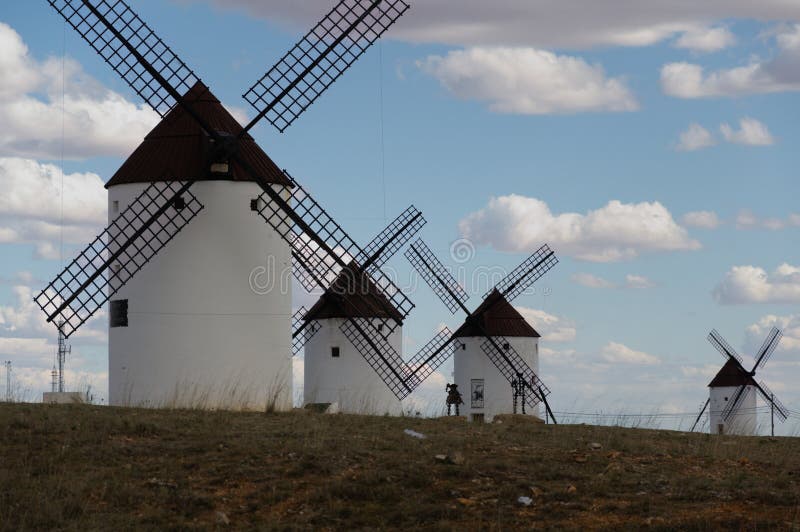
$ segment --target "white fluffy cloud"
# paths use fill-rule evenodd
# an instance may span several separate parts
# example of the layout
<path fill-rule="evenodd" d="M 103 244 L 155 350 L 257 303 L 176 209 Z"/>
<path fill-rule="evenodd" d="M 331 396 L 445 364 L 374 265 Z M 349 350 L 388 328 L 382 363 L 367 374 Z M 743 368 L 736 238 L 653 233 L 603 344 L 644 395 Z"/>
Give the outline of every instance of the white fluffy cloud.
<path fill-rule="evenodd" d="M 707 73 L 701 65 L 685 62 L 668 63 L 661 68 L 661 85 L 664 92 L 669 95 L 681 98 L 695 98 L 729 96 L 738 96 L 750 94 L 769 93 L 800 90 L 800 76 L 797 71 L 800 64 L 800 24 L 794 24 L 776 33 L 775 38 L 778 49 L 777 55 L 773 58 L 766 60 L 756 58 L 746 65 Z"/>
<path fill-rule="evenodd" d="M 645 276 L 630 274 L 626 275 L 625 280 L 621 285 L 598 276 L 586 273 L 578 273 L 571 276 L 571 280 L 575 283 L 588 288 L 601 289 L 613 289 L 617 288 L 634 289 L 643 289 L 655 287 L 655 283 Z"/>
<path fill-rule="evenodd" d="M 86 74 L 76 61 L 51 58 L 39 62 L 31 56 L 25 44 L 13 28 L 0 21 L 0 48 L 3 52 L 0 61 L 0 122 L 3 126 L 0 136 L 0 155 L 55 159 L 60 158 L 62 153 L 68 158 L 82 158 L 106 155 L 125 156 L 139 144 L 160 118 L 154 111 L 128 101 L 121 95 L 105 88 Z M 62 87 L 62 77 L 66 82 Z"/>
<path fill-rule="evenodd" d="M 417 64 L 422 70 L 436 78 L 450 92 L 458 98 L 488 102 L 490 110 L 500 113 L 527 114 L 548 114 L 596 111 L 633 111 L 638 109 L 638 103 L 621 78 L 608 78 L 600 65 L 589 65 L 583 59 L 530 48 L 476 47 L 463 50 L 451 51 L 445 56 L 430 56 Z"/>
<path fill-rule="evenodd" d="M 515 307 L 528 323 L 536 329 L 542 336 L 542 340 L 547 343 L 561 343 L 574 341 L 577 335 L 576 327 L 572 322 L 562 317 L 553 315 L 541 310 L 524 307 Z"/>
<path fill-rule="evenodd" d="M 18 158 L 0 158 L 0 188 L 5 191 L 0 197 L 0 243 L 33 243 L 36 247 L 39 258 L 57 259 L 59 255 L 59 243 L 62 233 L 62 170 L 56 166 Z M 63 239 L 66 244 L 84 244 L 94 237 L 106 223 L 107 201 L 102 179 L 98 175 L 89 173 L 76 173 L 63 176 Z"/>
<path fill-rule="evenodd" d="M 712 211 L 694 211 L 685 214 L 682 218 L 682 223 L 687 226 L 705 229 L 717 229 L 722 223 L 716 213 Z"/>
<path fill-rule="evenodd" d="M 660 364 L 661 360 L 657 356 L 640 351 L 637 351 L 623 344 L 616 342 L 610 342 L 601 350 L 601 356 L 606 362 L 613 363 L 640 365 L 655 365 Z"/>
<path fill-rule="evenodd" d="M 631 289 L 644 289 L 651 288 L 655 287 L 655 283 L 647 277 L 639 275 L 627 274 L 625 280 L 625 287 Z"/>
<path fill-rule="evenodd" d="M 33 340 L 43 338 L 52 343 L 56 337 L 56 327 L 51 323 L 47 323 L 45 314 L 41 310 L 33 301 L 34 291 L 30 286 L 22 285 L 11 287 L 15 302 L 9 305 L 0 305 L 0 336 L 8 341 L 23 338 Z M 87 344 L 87 343 L 103 345 L 107 340 L 107 333 L 105 325 L 105 310 L 99 311 L 72 336 L 71 340 Z"/>
<path fill-rule="evenodd" d="M 701 2 L 676 2 L 672 0 L 649 0 L 645 2 L 632 2 L 625 0 L 574 0 L 568 3 L 543 0 L 493 0 L 427 0 L 423 2 L 414 2 L 412 8 L 390 32 L 393 37 L 414 42 L 430 42 L 461 46 L 486 45 L 509 45 L 566 48 L 583 48 L 595 46 L 647 46 L 678 36 L 688 48 L 696 50 L 718 49 L 721 45 L 729 45 L 730 37 L 715 22 L 734 19 L 781 20 L 800 20 L 800 7 L 795 2 L 784 0 L 705 0 Z M 332 7 L 328 0 L 194 0 L 212 3 L 220 8 L 245 10 L 252 15 L 290 25 L 295 32 L 306 29 Z"/>
<path fill-rule="evenodd" d="M 728 28 L 722 27 L 700 27 L 684 32 L 675 42 L 675 46 L 679 48 L 683 48 L 699 52 L 716 52 L 731 46 L 736 42 L 735 36 Z"/>
<path fill-rule="evenodd" d="M 712 295 L 717 302 L 724 305 L 756 303 L 800 303 L 800 268 L 785 263 L 778 266 L 774 272 L 768 273 L 765 269 L 751 265 L 735 266 L 728 272 L 723 280 L 714 288 Z"/>
<path fill-rule="evenodd" d="M 717 143 L 714 137 L 706 128 L 697 123 L 693 123 L 689 125 L 688 129 L 680 134 L 678 142 L 676 146 L 676 151 L 694 151 L 713 146 Z"/>
<path fill-rule="evenodd" d="M 499 250 L 513 252 L 530 252 L 545 243 L 550 243 L 556 250 L 582 260 L 597 262 L 611 262 L 635 258 L 645 252 L 698 250 L 701 244 L 690 238 L 686 229 L 676 223 L 669 211 L 658 202 L 627 204 L 614 200 L 602 207 L 584 214 L 574 213 L 553 214 L 547 204 L 539 199 L 513 194 L 490 199 L 486 207 L 465 217 L 458 225 L 462 236 L 480 244 L 489 245 Z"/>
<path fill-rule="evenodd" d="M 786 316 L 766 315 L 747 328 L 745 345 L 749 353 L 755 353 L 760 346 L 773 326 L 782 330 L 783 336 L 775 352 L 791 353 L 792 355 L 800 354 L 800 314 L 795 314 Z"/>
<path fill-rule="evenodd" d="M 587 273 L 576 273 L 571 276 L 571 280 L 577 284 L 589 288 L 603 289 L 608 288 L 614 288 L 615 284 L 601 277 Z"/>
<path fill-rule="evenodd" d="M 727 142 L 752 146 L 768 146 L 774 144 L 775 140 L 766 125 L 755 119 L 745 117 L 740 120 L 738 131 L 725 122 L 720 127 L 720 131 Z"/>
<path fill-rule="evenodd" d="M 736 219 L 736 228 L 742 230 L 763 229 L 775 231 L 791 227 L 800 227 L 800 215 L 795 214 L 791 214 L 784 219 L 775 217 L 761 218 L 755 214 L 751 209 L 743 209 L 738 212 Z"/>
<path fill-rule="evenodd" d="M 775 139 L 765 124 L 755 119 L 749 117 L 745 117 L 739 120 L 739 128 L 736 129 L 726 122 L 719 126 L 719 130 L 725 142 L 748 146 L 769 146 L 775 143 Z M 698 123 L 691 123 L 687 129 L 680 134 L 679 139 L 675 147 L 676 151 L 695 151 L 717 145 L 717 140 L 713 133 Z"/>

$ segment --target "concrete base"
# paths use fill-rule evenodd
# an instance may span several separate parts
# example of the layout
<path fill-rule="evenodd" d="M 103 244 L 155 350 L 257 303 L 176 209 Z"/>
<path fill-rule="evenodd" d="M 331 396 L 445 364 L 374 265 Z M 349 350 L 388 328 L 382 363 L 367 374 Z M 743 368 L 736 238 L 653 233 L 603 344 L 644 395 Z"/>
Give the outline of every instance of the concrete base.
<path fill-rule="evenodd" d="M 86 394 L 79 392 L 45 392 L 43 395 L 43 403 L 48 404 L 81 404 L 86 403 Z"/>

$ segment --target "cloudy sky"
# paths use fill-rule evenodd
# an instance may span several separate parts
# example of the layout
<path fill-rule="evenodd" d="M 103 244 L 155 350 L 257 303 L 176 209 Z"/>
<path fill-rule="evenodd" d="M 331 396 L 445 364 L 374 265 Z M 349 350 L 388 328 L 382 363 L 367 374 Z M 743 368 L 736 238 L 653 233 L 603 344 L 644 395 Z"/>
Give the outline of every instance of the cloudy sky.
<path fill-rule="evenodd" d="M 458 268 L 477 306 L 483 286 L 472 280 L 476 271 L 511 269 L 542 244 L 549 243 L 562 261 L 531 293 L 514 302 L 542 335 L 541 376 L 552 390 L 553 409 L 563 412 L 692 412 L 706 399 L 708 382 L 723 361 L 704 338 L 714 326 L 743 353 L 752 353 L 773 324 L 785 329 L 785 339 L 761 376 L 792 410 L 800 406 L 800 293 L 800 206 L 796 181 L 800 75 L 800 4 L 777 0 L 750 1 L 508 0 L 418 0 L 381 45 L 374 48 L 283 136 L 264 125 L 254 131 L 264 150 L 308 187 L 358 240 L 366 240 L 409 204 L 415 204 L 430 220 L 423 236 L 446 263 Z M 47 387 L 56 339 L 30 299 L 105 222 L 104 183 L 158 119 L 43 2 L 5 2 L 0 8 L 0 204 L 0 358 L 13 361 L 16 383 L 33 398 Z M 132 5 L 239 117 L 255 114 L 240 95 L 334 3 L 329 0 L 134 0 Z M 103 315 L 75 335 L 68 379 L 75 385 L 91 384 L 104 395 L 106 385 L 106 339 Z M 441 324 L 459 325 L 424 285 L 416 288 L 401 257 L 391 262 L 418 306 L 406 328 L 408 352 L 422 346 Z M 472 243 L 475 254 L 450 256 L 463 239 Z M 431 388 L 443 387 L 452 367 L 445 366 Z M 800 432 L 791 421 L 783 431 Z"/>

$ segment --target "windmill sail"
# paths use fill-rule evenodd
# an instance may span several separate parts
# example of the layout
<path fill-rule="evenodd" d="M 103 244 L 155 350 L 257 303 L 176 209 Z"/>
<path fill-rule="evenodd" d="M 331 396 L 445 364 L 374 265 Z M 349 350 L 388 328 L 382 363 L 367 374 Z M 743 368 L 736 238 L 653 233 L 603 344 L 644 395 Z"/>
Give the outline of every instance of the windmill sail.
<path fill-rule="evenodd" d="M 303 348 L 306 343 L 322 328 L 318 323 L 311 321 L 307 321 L 304 319 L 308 312 L 305 307 L 301 307 L 292 315 L 292 350 L 293 356 L 297 356 Z"/>
<path fill-rule="evenodd" d="M 720 334 L 715 328 L 709 334 L 707 338 L 710 343 L 725 357 L 728 357 L 736 360 L 741 367 L 742 358 L 724 338 Z"/>
<path fill-rule="evenodd" d="M 531 407 L 537 406 L 540 401 L 538 394 L 549 395 L 550 391 L 525 361 L 507 340 L 501 337 L 492 337 L 484 340 L 481 344 L 481 349 L 506 379 L 510 382 L 521 379 L 526 386 L 535 393 L 525 395 L 526 403 Z"/>
<path fill-rule="evenodd" d="M 398 399 L 402 400 L 412 392 L 413 388 L 406 382 L 405 367 L 401 357 L 385 338 L 367 333 L 371 326 L 370 319 L 362 318 L 352 318 L 341 325 L 340 329 L 356 349 L 395 395 Z"/>
<path fill-rule="evenodd" d="M 772 406 L 772 409 L 782 423 L 788 420 L 789 412 L 785 406 L 775 395 L 769 388 L 764 381 L 760 381 L 757 389 L 763 399 L 767 404 Z"/>
<path fill-rule="evenodd" d="M 342 0 L 276 64 L 245 93 L 244 97 L 259 114 L 246 129 L 250 128 L 264 116 L 282 133 L 302 114 L 376 41 L 411 7 L 402 0 Z"/>
<path fill-rule="evenodd" d="M 380 268 L 404 246 L 413 236 L 419 232 L 426 223 L 422 213 L 412 205 L 394 220 L 369 243 L 363 249 L 358 262 L 364 266 L 368 271 L 372 272 Z"/>
<path fill-rule="evenodd" d="M 59 324 L 64 336 L 68 338 L 93 315 L 126 283 L 138 272 L 205 208 L 190 191 L 188 184 L 175 182 L 158 182 L 149 186 L 86 248 L 34 299 L 47 316 L 48 321 Z"/>
<path fill-rule="evenodd" d="M 463 344 L 456 338 L 453 335 L 449 328 L 443 327 L 431 340 L 406 363 L 408 370 L 407 377 L 407 381 L 412 388 L 416 388 L 423 382 L 434 372 L 452 355 L 454 350 L 462 348 Z"/>
<path fill-rule="evenodd" d="M 766 363 L 769 360 L 780 341 L 784 333 L 774 326 L 757 352 L 756 359 L 755 369 L 761 369 Z"/>
<path fill-rule="evenodd" d="M 415 269 L 449 310 L 454 314 L 460 309 L 466 311 L 464 304 L 470 298 L 464 289 L 423 241 L 419 239 L 405 251 L 405 256 Z"/>
<path fill-rule="evenodd" d="M 491 290 L 484 294 L 484 298 L 489 296 L 494 290 L 498 291 L 510 302 L 527 289 L 558 263 L 555 253 L 546 245 L 544 245 L 516 268 Z"/>
<path fill-rule="evenodd" d="M 124 0 L 100 0 L 93 3 L 88 0 L 47 0 L 50 4 L 144 101 L 163 117 L 180 99 L 180 95 L 189 91 L 199 80 L 192 71 L 153 31 L 130 7 Z"/>
<path fill-rule="evenodd" d="M 338 288 L 345 293 L 358 289 L 354 281 L 360 281 L 360 276 L 350 279 L 340 275 L 353 258 L 364 256 L 364 252 L 348 234 L 304 188 L 287 174 L 293 185 L 290 194 L 289 202 L 293 206 L 291 211 L 284 210 L 281 204 L 265 193 L 259 199 L 258 214 L 289 243 L 301 267 L 298 278 L 304 286 L 328 290 L 336 280 L 344 284 Z M 408 297 L 380 270 L 374 269 L 370 276 L 373 284 L 384 298 L 376 298 L 376 301 L 387 301 L 405 317 L 410 313 L 414 306 Z M 393 330 L 400 323 L 386 323 Z M 389 307 L 382 309 L 386 312 L 393 310 Z M 314 234 L 316 238 L 308 238 L 308 234 Z"/>

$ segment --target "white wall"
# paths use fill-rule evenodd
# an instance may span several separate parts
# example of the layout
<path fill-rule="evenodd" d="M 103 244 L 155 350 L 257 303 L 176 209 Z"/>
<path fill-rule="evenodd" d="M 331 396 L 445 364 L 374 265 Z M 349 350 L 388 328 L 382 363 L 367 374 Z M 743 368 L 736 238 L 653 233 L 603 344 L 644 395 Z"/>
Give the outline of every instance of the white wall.
<path fill-rule="evenodd" d="M 464 350 L 456 349 L 454 355 L 454 379 L 465 403 L 460 408 L 460 414 L 473 421 L 473 414 L 483 414 L 485 422 L 491 422 L 495 414 L 513 414 L 513 392 L 509 382 L 485 354 L 480 346 L 486 338 L 480 337 L 458 339 L 466 346 Z M 537 375 L 539 374 L 538 339 L 529 337 L 505 337 L 508 342 L 530 366 Z M 471 385 L 473 379 L 484 379 L 484 408 L 472 408 Z M 539 416 L 539 406 L 534 409 L 526 408 L 526 414 Z M 518 402 L 518 413 L 521 413 L 521 406 Z"/>
<path fill-rule="evenodd" d="M 733 400 L 736 393 L 737 387 L 724 387 L 710 388 L 709 418 L 711 434 L 717 434 L 756 435 L 757 419 L 756 409 L 757 405 L 756 390 L 751 386 L 747 395 L 742 399 L 735 413 L 725 422 L 721 417 L 729 401 Z"/>
<path fill-rule="evenodd" d="M 313 403 L 336 403 L 342 412 L 362 414 L 385 414 L 398 415 L 402 412 L 401 403 L 393 393 L 342 332 L 339 327 L 345 320 L 341 318 L 318 320 L 321 328 L 305 345 L 304 386 L 304 404 Z M 387 339 L 398 354 L 402 354 L 402 327 L 398 327 Z M 331 356 L 331 347 L 339 347 L 340 355 L 337 359 Z"/>
<path fill-rule="evenodd" d="M 279 276 L 290 268 L 290 248 L 263 219 L 250 209 L 250 199 L 258 196 L 262 190 L 257 184 L 225 181 L 209 181 L 196 183 L 191 190 L 205 206 L 204 210 L 125 286 L 111 299 L 129 299 L 129 326 L 109 329 L 109 396 L 111 404 L 123 405 L 245 408 L 263 409 L 268 401 L 275 401 L 280 409 L 290 408 L 292 395 L 290 333 L 291 305 L 291 283 L 281 283 Z M 120 213 L 148 184 L 129 184 L 112 187 L 109 191 L 109 218 L 116 217 L 114 202 L 118 200 Z M 270 265 L 277 279 L 267 295 L 260 295 L 251 289 L 250 276 L 254 269 Z"/>

